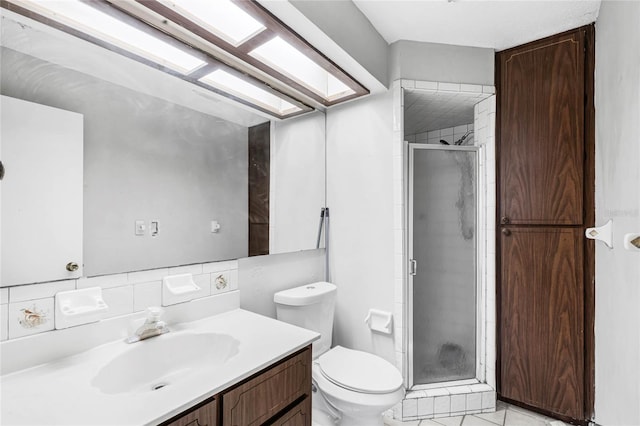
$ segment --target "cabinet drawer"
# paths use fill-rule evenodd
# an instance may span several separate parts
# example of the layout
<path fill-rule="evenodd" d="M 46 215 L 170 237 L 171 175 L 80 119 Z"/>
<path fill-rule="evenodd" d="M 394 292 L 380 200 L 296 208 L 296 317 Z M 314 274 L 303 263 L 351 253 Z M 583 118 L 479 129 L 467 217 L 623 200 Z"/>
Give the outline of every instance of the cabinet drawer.
<path fill-rule="evenodd" d="M 163 424 L 163 426 L 216 426 L 216 419 L 217 415 L 216 406 L 216 400 L 211 401 L 181 416 L 173 419 L 168 423 Z"/>
<path fill-rule="evenodd" d="M 309 347 L 303 351 L 286 360 L 222 395 L 223 426 L 246 426 L 259 425 L 270 419 L 301 397 L 310 396 L 311 382 L 311 351 Z"/>
<path fill-rule="evenodd" d="M 311 404 L 311 397 L 308 396 L 284 415 L 275 421 L 272 426 L 311 426 L 311 413 L 312 409 Z"/>

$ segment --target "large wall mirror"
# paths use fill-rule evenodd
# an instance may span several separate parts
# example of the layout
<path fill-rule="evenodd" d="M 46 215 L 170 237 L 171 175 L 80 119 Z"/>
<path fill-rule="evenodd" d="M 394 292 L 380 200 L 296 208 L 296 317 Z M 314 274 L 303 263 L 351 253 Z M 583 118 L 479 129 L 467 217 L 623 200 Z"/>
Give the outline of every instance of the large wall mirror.
<path fill-rule="evenodd" d="M 83 125 L 83 150 L 82 229 L 83 277 L 241 258 L 250 254 L 250 223 L 262 236 L 262 254 L 315 249 L 320 209 L 325 203 L 324 114 L 316 112 L 284 121 L 272 122 L 265 116 L 163 72 L 2 8 L 0 89 L 3 96 L 81 114 Z M 249 196 L 251 176 L 250 169 L 261 166 L 254 161 L 266 156 L 269 169 L 260 171 L 267 184 L 254 185 L 254 197 Z M 251 153 L 250 139 L 263 137 L 267 134 L 267 149 Z M 249 204 L 251 199 L 268 204 L 268 211 Z M 28 262 L 36 268 L 39 260 L 35 257 Z M 2 212 L 14 208 L 3 203 Z M 1 282 L 0 286 L 19 284 Z"/>

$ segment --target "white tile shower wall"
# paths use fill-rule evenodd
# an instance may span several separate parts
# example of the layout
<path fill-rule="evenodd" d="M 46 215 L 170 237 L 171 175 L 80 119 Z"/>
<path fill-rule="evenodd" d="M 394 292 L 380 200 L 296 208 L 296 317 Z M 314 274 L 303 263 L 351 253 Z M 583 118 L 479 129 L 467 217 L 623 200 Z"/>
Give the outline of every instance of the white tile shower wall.
<path fill-rule="evenodd" d="M 452 145 L 466 135 L 464 144 L 468 146 L 474 145 L 474 133 L 467 134 L 474 130 L 474 123 L 470 123 L 468 124 L 425 132 L 418 133 L 414 135 L 405 135 L 405 140 L 408 142 L 435 144 L 439 144 L 441 139 Z"/>
<path fill-rule="evenodd" d="M 495 216 L 495 96 L 491 96 L 476 105 L 475 123 L 406 137 L 403 133 L 404 105 L 403 88 L 418 88 L 428 90 L 495 93 L 493 86 L 486 86 L 406 80 L 397 80 L 392 83 L 394 128 L 393 139 L 394 165 L 393 169 L 394 183 L 394 200 L 393 220 L 396 245 L 398 241 L 402 240 L 402 252 L 396 252 L 394 261 L 395 311 L 401 310 L 403 321 L 396 324 L 396 337 L 402 336 L 402 343 L 396 341 L 396 365 L 408 380 L 408 356 L 407 352 L 408 332 L 406 317 L 408 313 L 406 287 L 406 231 L 404 196 L 407 190 L 407 155 L 405 141 L 426 142 L 439 143 L 440 138 L 452 143 L 473 129 L 473 138 L 468 141 L 478 146 L 482 146 L 484 171 L 480 179 L 484 188 L 479 198 L 484 198 L 484 207 L 479 230 L 487 244 L 479 250 L 479 255 L 484 260 L 480 269 L 481 278 L 480 301 L 481 311 L 480 324 L 480 370 L 477 377 L 487 382 L 454 390 L 458 392 L 452 395 L 449 388 L 440 388 L 423 391 L 409 391 L 405 399 L 392 410 L 395 419 L 410 420 L 448 416 L 453 415 L 495 411 L 495 226 L 492 221 Z"/>
<path fill-rule="evenodd" d="M 148 307 L 161 305 L 161 281 L 164 276 L 182 273 L 194 273 L 194 280 L 201 288 L 197 298 L 202 298 L 215 294 L 219 294 L 238 289 L 237 261 L 226 261 L 133 272 L 91 277 L 83 277 L 76 280 L 67 280 L 10 287 L 0 289 L 0 337 L 2 341 L 53 330 L 55 321 L 54 304 L 54 297 L 57 292 L 100 286 L 103 290 L 103 298 L 109 307 L 105 319 L 142 311 Z M 212 281 L 220 275 L 225 275 L 227 282 L 227 287 L 213 291 Z"/>

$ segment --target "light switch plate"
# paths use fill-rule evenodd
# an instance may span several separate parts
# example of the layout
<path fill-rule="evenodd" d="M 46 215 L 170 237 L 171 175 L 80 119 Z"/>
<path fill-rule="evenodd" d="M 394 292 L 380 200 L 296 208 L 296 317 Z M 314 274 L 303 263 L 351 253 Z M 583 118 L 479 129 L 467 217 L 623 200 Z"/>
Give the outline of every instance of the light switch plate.
<path fill-rule="evenodd" d="M 136 220 L 135 223 L 135 235 L 139 236 L 143 236 L 145 234 L 146 228 L 145 221 L 143 220 Z"/>

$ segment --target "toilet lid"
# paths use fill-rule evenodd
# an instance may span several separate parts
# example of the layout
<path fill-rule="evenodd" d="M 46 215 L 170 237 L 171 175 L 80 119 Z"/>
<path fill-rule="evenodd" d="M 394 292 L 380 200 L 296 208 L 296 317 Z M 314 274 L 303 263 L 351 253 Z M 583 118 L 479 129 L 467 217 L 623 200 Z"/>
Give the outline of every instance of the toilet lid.
<path fill-rule="evenodd" d="M 403 380 L 398 370 L 391 364 L 385 360 L 375 355 L 360 351 L 348 349 L 340 346 L 336 346 L 318 358 L 321 374 L 330 381 L 341 387 L 363 393 L 388 393 L 393 392 L 403 386 Z"/>

